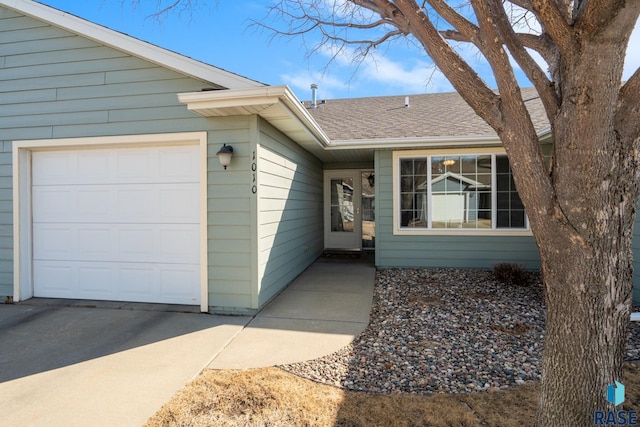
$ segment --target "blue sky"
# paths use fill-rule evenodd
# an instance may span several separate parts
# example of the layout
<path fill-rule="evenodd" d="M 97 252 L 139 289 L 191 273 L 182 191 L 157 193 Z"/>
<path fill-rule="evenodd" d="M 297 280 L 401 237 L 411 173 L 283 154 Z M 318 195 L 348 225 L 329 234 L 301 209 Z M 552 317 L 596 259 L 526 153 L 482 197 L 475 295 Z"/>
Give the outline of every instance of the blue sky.
<path fill-rule="evenodd" d="M 272 38 L 270 34 L 250 25 L 252 20 L 261 20 L 267 15 L 268 1 L 210 0 L 199 0 L 200 7 L 191 14 L 175 12 L 160 20 L 149 17 L 157 1 L 140 0 L 141 5 L 135 6 L 133 0 L 37 0 L 42 3 L 190 57 L 267 84 L 290 86 L 301 100 L 310 99 L 310 83 L 319 84 L 318 95 L 319 99 L 426 93 L 452 90 L 451 86 L 441 74 L 434 71 L 428 58 L 419 48 L 404 44 L 397 44 L 390 48 L 380 48 L 373 57 L 356 67 L 348 58 L 339 58 L 328 65 L 329 57 L 326 52 L 320 52 L 309 58 L 300 38 Z M 637 27 L 630 44 L 625 73 L 626 78 L 640 66 L 640 32 Z M 487 66 L 477 63 L 477 56 L 471 51 L 462 51 L 463 56 L 469 61 L 476 63 L 476 69 L 491 82 Z M 520 84 L 528 85 L 523 77 Z"/>

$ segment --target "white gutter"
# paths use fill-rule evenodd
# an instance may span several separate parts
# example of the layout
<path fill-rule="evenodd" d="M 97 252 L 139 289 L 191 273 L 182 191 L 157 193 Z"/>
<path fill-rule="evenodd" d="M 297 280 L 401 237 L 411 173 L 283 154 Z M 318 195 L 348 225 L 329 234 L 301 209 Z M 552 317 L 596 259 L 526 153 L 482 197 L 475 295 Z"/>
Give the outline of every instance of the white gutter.
<path fill-rule="evenodd" d="M 640 322 L 640 312 L 634 312 L 636 313 L 631 313 L 631 321 L 636 321 Z"/>
<path fill-rule="evenodd" d="M 204 63 L 162 48 L 125 34 L 88 21 L 76 16 L 34 1 L 26 0 L 0 0 L 0 5 L 33 18 L 93 40 L 99 43 L 138 57 L 189 76 L 225 87 L 234 88 L 260 87 L 265 85 L 261 83 Z"/>
<path fill-rule="evenodd" d="M 501 145 L 500 139 L 496 136 L 477 136 L 475 137 L 432 137 L 410 138 L 380 138 L 364 140 L 357 139 L 353 140 L 339 140 L 331 141 L 330 146 L 326 149 L 331 150 L 363 149 L 390 148 L 413 148 L 436 147 L 478 146 L 490 146 Z"/>
<path fill-rule="evenodd" d="M 201 92 L 182 93 L 178 94 L 179 102 L 187 105 L 188 109 L 195 112 L 199 110 L 249 107 L 254 106 L 263 106 L 280 105 L 288 114 L 290 118 L 295 120 L 311 134 L 321 148 L 327 148 L 331 143 L 329 138 L 316 122 L 304 106 L 296 97 L 289 87 L 284 86 L 269 86 L 247 89 L 205 91 Z"/>
<path fill-rule="evenodd" d="M 498 146 L 503 144 L 497 135 L 493 136 L 436 137 L 396 138 L 356 139 L 348 140 L 333 140 L 326 149 L 331 150 L 365 149 L 388 148 L 422 148 L 441 147 Z M 539 139 L 550 135 L 550 127 L 546 127 L 536 133 Z"/>

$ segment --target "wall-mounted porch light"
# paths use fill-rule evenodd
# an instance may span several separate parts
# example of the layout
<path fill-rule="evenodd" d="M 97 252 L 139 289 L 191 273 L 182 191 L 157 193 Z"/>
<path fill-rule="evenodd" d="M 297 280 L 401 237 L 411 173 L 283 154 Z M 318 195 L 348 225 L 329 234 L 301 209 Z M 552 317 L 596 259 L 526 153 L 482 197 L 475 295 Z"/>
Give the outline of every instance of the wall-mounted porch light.
<path fill-rule="evenodd" d="M 233 155 L 233 150 L 232 146 L 224 144 L 223 145 L 223 146 L 216 154 L 218 157 L 220 163 L 224 168 L 226 170 L 230 163 Z"/>

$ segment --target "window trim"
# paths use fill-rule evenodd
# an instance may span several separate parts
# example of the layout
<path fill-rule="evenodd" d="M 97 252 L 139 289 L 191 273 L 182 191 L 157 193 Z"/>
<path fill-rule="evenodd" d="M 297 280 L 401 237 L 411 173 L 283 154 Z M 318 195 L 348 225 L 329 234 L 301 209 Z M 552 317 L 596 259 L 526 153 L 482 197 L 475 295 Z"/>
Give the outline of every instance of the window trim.
<path fill-rule="evenodd" d="M 525 214 L 526 228 L 495 228 L 496 219 L 495 215 L 492 215 L 492 229 L 439 229 L 417 228 L 404 228 L 400 227 L 400 159 L 409 158 L 454 155 L 506 155 L 506 151 L 501 147 L 488 147 L 484 148 L 450 149 L 407 150 L 393 151 L 392 155 L 393 207 L 393 235 L 430 235 L 485 236 L 489 235 L 494 236 L 532 236 L 528 218 Z M 496 177 L 494 164 L 492 175 L 492 194 L 496 188 L 495 183 Z M 497 203 L 496 196 L 492 196 L 492 212 L 496 213 Z M 430 201 L 431 191 L 428 187 L 428 196 Z"/>

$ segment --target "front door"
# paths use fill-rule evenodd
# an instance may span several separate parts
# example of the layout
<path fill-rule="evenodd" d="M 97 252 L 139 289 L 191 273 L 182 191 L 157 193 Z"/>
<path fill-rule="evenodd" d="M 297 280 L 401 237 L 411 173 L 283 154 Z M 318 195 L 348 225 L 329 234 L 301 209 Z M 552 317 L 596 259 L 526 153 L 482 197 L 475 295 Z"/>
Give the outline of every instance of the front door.
<path fill-rule="evenodd" d="M 362 250 L 362 218 L 361 205 L 362 201 L 361 180 L 361 172 L 357 170 L 342 170 L 338 171 L 325 171 L 325 182 L 324 186 L 325 194 L 325 249 Z"/>

